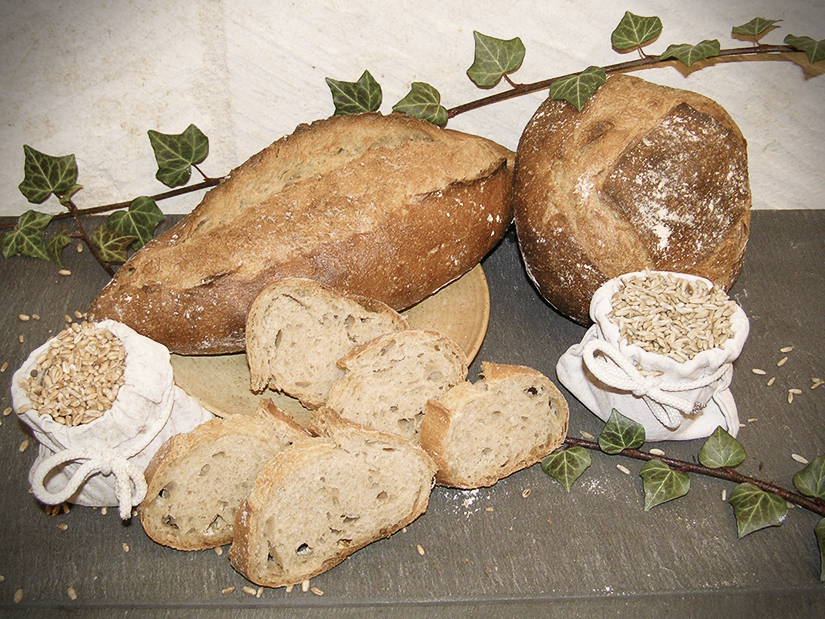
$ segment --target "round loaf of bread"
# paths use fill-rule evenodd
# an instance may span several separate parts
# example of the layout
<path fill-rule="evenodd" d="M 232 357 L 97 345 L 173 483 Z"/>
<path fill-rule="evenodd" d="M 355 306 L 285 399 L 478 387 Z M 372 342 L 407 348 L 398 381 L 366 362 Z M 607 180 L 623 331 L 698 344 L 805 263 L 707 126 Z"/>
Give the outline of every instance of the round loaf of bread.
<path fill-rule="evenodd" d="M 545 299 L 562 314 L 588 325 L 591 295 L 606 281 L 623 274 L 647 269 L 680 272 L 703 276 L 727 291 L 741 272 L 749 232 L 751 199 L 747 163 L 747 143 L 735 123 L 719 104 L 697 93 L 656 85 L 636 77 L 613 74 L 579 111 L 566 102 L 546 99 L 529 122 L 518 144 L 514 182 L 514 202 L 516 229 L 527 272 Z"/>

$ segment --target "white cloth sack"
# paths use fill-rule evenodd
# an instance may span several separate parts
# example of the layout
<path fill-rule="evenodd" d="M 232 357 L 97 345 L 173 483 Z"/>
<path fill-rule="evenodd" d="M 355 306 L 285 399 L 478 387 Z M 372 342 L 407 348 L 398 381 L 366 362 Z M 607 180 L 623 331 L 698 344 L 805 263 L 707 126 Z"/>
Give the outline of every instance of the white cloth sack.
<path fill-rule="evenodd" d="M 590 307 L 590 316 L 594 323 L 588 330 L 580 343 L 569 348 L 557 362 L 558 380 L 586 407 L 604 421 L 608 420 L 613 409 L 644 427 L 647 441 L 688 440 L 710 436 L 719 425 L 735 437 L 740 426 L 735 402 L 729 388 L 733 372 L 733 361 L 739 356 L 749 333 L 749 321 L 739 305 L 730 319 L 733 335 L 720 347 L 700 352 L 692 359 L 680 362 L 668 356 L 647 351 L 620 339 L 619 327 L 607 317 L 612 308 L 611 300 L 622 284 L 619 277 L 605 283 L 593 296 Z M 673 274 L 692 281 L 701 280 L 712 287 L 712 283 L 706 279 L 686 274 Z M 631 273 L 621 277 L 641 276 L 645 273 Z M 658 377 L 647 373 L 660 373 Z"/>
<path fill-rule="evenodd" d="M 30 427 L 39 444 L 38 454 L 28 476 L 34 496 L 43 503 L 53 505 L 68 502 L 86 506 L 118 506 L 122 519 L 130 518 L 132 506 L 141 503 L 146 491 L 144 471 L 152 457 L 166 440 L 175 434 L 186 432 L 213 417 L 194 399 L 174 384 L 169 352 L 166 347 L 141 335 L 122 323 L 106 320 L 95 325 L 110 331 L 122 341 L 126 352 L 123 383 L 111 408 L 102 416 L 90 422 L 71 427 L 58 423 L 48 414 L 40 415 L 36 409 L 24 410 L 33 405 L 21 383 L 36 366 L 36 359 L 49 349 L 49 341 L 32 352 L 13 377 L 11 390 L 14 407 L 20 419 Z"/>

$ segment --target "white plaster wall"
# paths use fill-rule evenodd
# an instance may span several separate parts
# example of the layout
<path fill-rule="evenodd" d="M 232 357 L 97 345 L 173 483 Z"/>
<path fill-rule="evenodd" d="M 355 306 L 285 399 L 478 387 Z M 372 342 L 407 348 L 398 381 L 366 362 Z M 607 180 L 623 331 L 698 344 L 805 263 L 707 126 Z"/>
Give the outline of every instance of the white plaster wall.
<path fill-rule="evenodd" d="M 16 188 L 23 178 L 23 144 L 52 155 L 76 154 L 83 189 L 75 198 L 79 206 L 88 207 L 150 195 L 167 189 L 153 178 L 156 168 L 146 130 L 178 133 L 194 122 L 210 139 L 210 155 L 202 167 L 210 176 L 221 176 L 300 123 L 331 115 L 334 107 L 324 77 L 354 82 L 367 68 L 383 87 L 385 113 L 408 92 L 411 81 L 426 81 L 438 89 L 447 108 L 490 94 L 475 87 L 465 74 L 473 59 L 473 29 L 498 38 L 522 37 L 528 53 L 515 81 L 530 82 L 635 58 L 612 50 L 609 37 L 626 10 L 642 16 L 658 15 L 664 23 L 663 35 L 646 50 L 660 54 L 670 43 L 693 43 L 718 37 L 724 48 L 747 44 L 730 38 L 731 28 L 755 17 L 784 20 L 762 42 L 780 44 L 786 34 L 825 39 L 825 0 L 624 0 L 441 0 L 306 0 L 292 2 L 269 0 L 0 0 L 0 215 L 17 215 L 31 207 Z M 716 99 L 730 112 L 747 137 L 755 209 L 825 208 L 825 62 L 808 71 L 790 61 L 723 62 L 684 74 L 670 67 L 634 73 L 657 83 L 695 90 Z M 450 127 L 483 135 L 515 149 L 522 129 L 545 94 L 534 94 L 461 115 L 450 121 Z M 199 201 L 201 193 L 159 203 L 165 213 L 187 213 Z M 56 212 L 60 207 L 53 199 L 38 209 Z"/>

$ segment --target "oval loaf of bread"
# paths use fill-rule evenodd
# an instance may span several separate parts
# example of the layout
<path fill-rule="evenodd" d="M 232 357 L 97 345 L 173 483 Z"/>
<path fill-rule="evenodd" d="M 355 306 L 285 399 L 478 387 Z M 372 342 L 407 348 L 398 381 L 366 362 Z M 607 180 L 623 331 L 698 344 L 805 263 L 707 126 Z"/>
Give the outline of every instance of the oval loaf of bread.
<path fill-rule="evenodd" d="M 268 387 L 299 399 L 306 408 L 316 409 L 326 402 L 331 385 L 345 374 L 338 361 L 354 349 L 383 334 L 408 329 L 409 325 L 403 316 L 382 302 L 340 292 L 313 280 L 298 278 L 288 278 L 273 282 L 264 288 L 252 303 L 248 315 L 245 336 L 252 391 L 259 392 Z"/>
<path fill-rule="evenodd" d="M 396 435 L 385 433 L 341 419 L 326 409 L 315 416 L 313 429 L 321 436 L 295 445 L 272 459 L 258 475 L 249 498 L 240 505 L 236 515 L 234 540 L 228 554 L 232 566 L 254 584 L 276 587 L 300 583 L 332 568 L 357 550 L 408 525 L 426 511 L 435 471 L 435 464 L 423 449 Z"/>
<path fill-rule="evenodd" d="M 167 440 L 151 461 L 146 471 L 147 493 L 138 510 L 142 526 L 149 537 L 157 543 L 181 550 L 200 550 L 232 543 L 236 508 L 248 495 L 258 473 L 270 459 L 294 443 L 310 439 L 311 435 L 295 423 L 268 400 L 263 400 L 255 415 L 237 415 L 209 420 L 189 432 L 175 435 Z"/>
<path fill-rule="evenodd" d="M 589 323 L 589 306 L 593 293 L 606 281 L 622 274 L 650 269 L 702 275 L 727 291 L 740 274 L 749 233 L 751 198 L 748 176 L 746 141 L 735 123 L 719 104 L 697 93 L 656 85 L 629 75 L 612 75 L 579 112 L 567 102 L 547 99 L 539 108 L 523 132 L 518 148 L 514 187 L 514 205 L 517 234 L 527 271 L 543 296 L 561 313 L 583 324 Z"/>
<path fill-rule="evenodd" d="M 438 467 L 435 479 L 439 485 L 468 489 L 490 486 L 513 473 L 536 463 L 563 444 L 568 428 L 568 405 L 558 388 L 539 371 L 529 367 L 482 362 L 482 378 L 475 383 L 465 381 L 450 389 L 439 401 L 431 400 L 421 425 L 420 444 L 434 459 Z"/>
<path fill-rule="evenodd" d="M 332 385 L 326 404 L 343 418 L 387 432 L 398 434 L 413 442 L 418 442 L 420 425 L 426 411 L 428 400 L 437 399 L 453 386 L 465 380 L 468 369 L 466 356 L 459 346 L 444 334 L 429 330 L 409 329 L 381 336 L 355 349 L 338 362 L 346 373 Z"/>
<path fill-rule="evenodd" d="M 266 283 L 290 276 L 314 279 L 345 292 L 375 298 L 401 312 L 470 270 L 494 247 L 512 221 L 511 190 L 513 152 L 484 138 L 438 127 L 406 114 L 335 116 L 302 126 L 247 161 L 209 192 L 189 215 L 134 254 L 120 269 L 89 308 L 94 319 L 115 318 L 179 354 L 214 354 L 242 351 L 244 343 L 244 329 L 248 307 Z"/>

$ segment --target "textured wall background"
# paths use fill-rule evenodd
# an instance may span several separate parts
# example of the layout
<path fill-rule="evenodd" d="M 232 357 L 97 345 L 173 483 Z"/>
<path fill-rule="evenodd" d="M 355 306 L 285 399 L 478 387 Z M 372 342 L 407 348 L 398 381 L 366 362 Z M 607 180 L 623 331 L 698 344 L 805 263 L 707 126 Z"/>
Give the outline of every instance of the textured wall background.
<path fill-rule="evenodd" d="M 671 44 L 718 38 L 724 48 L 748 44 L 731 38 L 731 28 L 757 17 L 783 20 L 762 42 L 780 44 L 787 34 L 825 39 L 825 1 L 821 0 L 638 0 L 446 1 L 306 0 L 293 2 L 253 0 L 0 0 L 0 215 L 17 215 L 31 207 L 16 188 L 23 178 L 23 144 L 51 155 L 76 154 L 83 188 L 75 200 L 83 208 L 153 194 L 166 188 L 153 178 L 156 168 L 146 130 L 178 133 L 194 122 L 210 139 L 210 155 L 202 167 L 210 176 L 221 176 L 300 123 L 331 115 L 334 107 L 324 77 L 354 82 L 367 68 L 383 87 L 385 113 L 409 91 L 411 81 L 426 81 L 438 89 L 447 108 L 490 94 L 476 88 L 464 73 L 473 61 L 473 29 L 498 38 L 522 37 L 528 53 L 514 80 L 529 82 L 632 59 L 636 54 L 619 54 L 610 47 L 610 34 L 627 10 L 642 16 L 660 16 L 664 33 L 646 51 L 655 55 Z M 811 67 L 778 60 L 744 62 L 717 62 L 699 70 L 682 72 L 670 67 L 633 73 L 654 82 L 698 91 L 719 101 L 734 117 L 748 140 L 754 208 L 825 208 L 825 63 Z M 461 115 L 450 122 L 450 127 L 483 135 L 515 149 L 521 131 L 545 93 L 531 95 Z M 159 203 L 166 213 L 188 212 L 199 201 L 201 193 Z M 53 199 L 39 209 L 53 211 L 61 209 Z"/>

